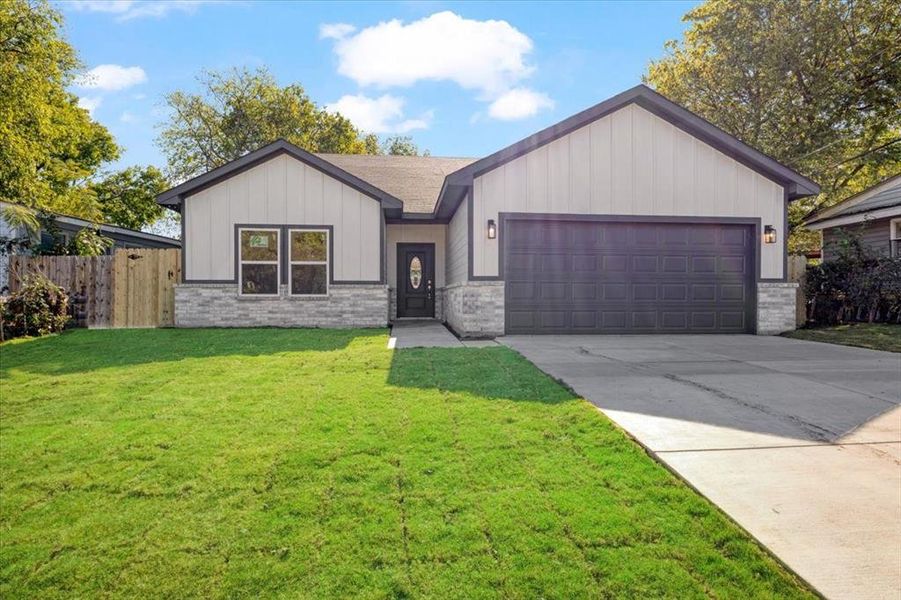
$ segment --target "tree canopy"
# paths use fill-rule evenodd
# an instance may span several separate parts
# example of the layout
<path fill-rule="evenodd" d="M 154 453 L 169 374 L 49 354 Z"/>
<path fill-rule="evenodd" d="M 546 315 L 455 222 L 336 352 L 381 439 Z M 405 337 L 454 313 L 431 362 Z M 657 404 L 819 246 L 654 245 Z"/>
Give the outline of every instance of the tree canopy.
<path fill-rule="evenodd" d="M 65 89 L 79 72 L 81 65 L 74 50 L 61 34 L 62 16 L 45 1 L 5 0 L 0 6 L 0 200 L 90 218 L 98 217 L 96 204 L 86 181 L 102 164 L 119 157 L 119 148 L 106 128 L 92 119 L 86 110 L 79 108 L 77 98 Z"/>
<path fill-rule="evenodd" d="M 130 167 L 112 174 L 92 185 L 104 221 L 135 229 L 141 229 L 158 221 L 164 215 L 164 210 L 156 201 L 156 197 L 170 186 L 160 170 L 153 166 L 143 167 Z"/>
<path fill-rule="evenodd" d="M 429 150 L 420 151 L 418 146 L 410 136 L 392 136 L 385 139 L 380 145 L 380 151 L 385 154 L 389 155 L 404 156 L 430 156 Z"/>
<path fill-rule="evenodd" d="M 651 63 L 645 81 L 667 96 L 728 132 L 822 184 L 822 195 L 792 204 L 789 219 L 796 226 L 812 209 L 833 204 L 901 170 L 901 6 L 896 0 L 754 0 L 708 0 L 683 17 L 690 24 L 682 40 L 666 43 L 667 56 Z M 798 250 L 810 246 L 810 237 L 795 235 L 790 243 Z"/>
<path fill-rule="evenodd" d="M 327 111 L 312 101 L 298 83 L 280 86 L 266 68 L 253 70 L 235 69 L 224 71 L 206 71 L 198 78 L 203 90 L 198 94 L 176 91 L 165 96 L 171 113 L 159 136 L 158 145 L 167 158 L 169 174 L 174 180 L 183 180 L 220 166 L 281 137 L 310 152 L 340 153 L 350 154 L 379 153 L 378 140 L 374 135 L 364 135 L 345 117 Z"/>

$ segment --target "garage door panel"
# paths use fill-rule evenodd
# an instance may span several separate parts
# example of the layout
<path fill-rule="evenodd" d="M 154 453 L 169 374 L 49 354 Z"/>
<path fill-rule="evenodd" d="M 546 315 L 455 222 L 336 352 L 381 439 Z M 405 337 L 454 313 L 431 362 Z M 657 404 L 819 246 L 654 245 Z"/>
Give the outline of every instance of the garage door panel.
<path fill-rule="evenodd" d="M 662 266 L 662 271 L 665 273 L 674 273 L 683 274 L 688 272 L 688 256 L 673 256 L 671 255 L 663 257 Z"/>
<path fill-rule="evenodd" d="M 625 332 L 744 332 L 753 325 L 754 254 L 750 227 L 742 225 L 593 222 L 536 222 L 548 227 L 540 233 L 535 221 L 507 221 L 504 252 L 508 333 Z"/>

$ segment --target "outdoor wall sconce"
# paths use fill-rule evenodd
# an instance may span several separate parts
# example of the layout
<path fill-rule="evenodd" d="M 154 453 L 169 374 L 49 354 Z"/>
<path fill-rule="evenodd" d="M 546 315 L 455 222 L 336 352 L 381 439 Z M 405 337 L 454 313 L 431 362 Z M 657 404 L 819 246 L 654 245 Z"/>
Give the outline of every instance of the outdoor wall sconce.
<path fill-rule="evenodd" d="M 776 243 L 777 239 L 776 230 L 772 225 L 766 225 L 764 229 L 764 234 L 763 238 L 765 243 L 769 244 Z"/>
<path fill-rule="evenodd" d="M 488 239 L 495 239 L 497 236 L 497 228 L 496 224 L 494 220 L 489 219 L 487 225 L 487 235 Z"/>

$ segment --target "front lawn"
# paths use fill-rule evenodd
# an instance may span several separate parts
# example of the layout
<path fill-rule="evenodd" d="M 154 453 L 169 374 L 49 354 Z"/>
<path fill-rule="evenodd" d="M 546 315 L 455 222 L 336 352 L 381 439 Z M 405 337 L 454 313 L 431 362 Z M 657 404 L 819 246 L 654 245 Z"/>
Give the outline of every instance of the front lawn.
<path fill-rule="evenodd" d="M 711 505 L 662 468 L 599 413 L 506 348 L 387 350 L 385 331 L 165 330 L 76 331 L 56 337 L 5 343 L 0 352 L 0 597 L 258 597 L 361 598 L 810 597 L 810 592 Z"/>
<path fill-rule="evenodd" d="M 828 327 L 801 329 L 783 334 L 791 338 L 867 348 L 901 353 L 901 324 L 885 324 L 853 323 Z"/>

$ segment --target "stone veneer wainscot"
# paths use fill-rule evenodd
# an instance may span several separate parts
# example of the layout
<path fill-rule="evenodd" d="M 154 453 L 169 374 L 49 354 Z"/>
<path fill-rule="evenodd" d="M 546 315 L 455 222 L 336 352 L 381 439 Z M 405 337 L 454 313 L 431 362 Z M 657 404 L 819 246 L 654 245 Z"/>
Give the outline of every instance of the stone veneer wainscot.
<path fill-rule="evenodd" d="M 175 286 L 175 322 L 177 327 L 321 327 L 325 328 L 386 327 L 388 322 L 388 289 L 386 285 L 352 285 L 330 284 L 328 297 L 292 297 L 287 294 L 287 286 L 280 286 L 280 297 L 258 297 L 238 296 L 237 284 L 200 284 L 188 283 Z"/>

